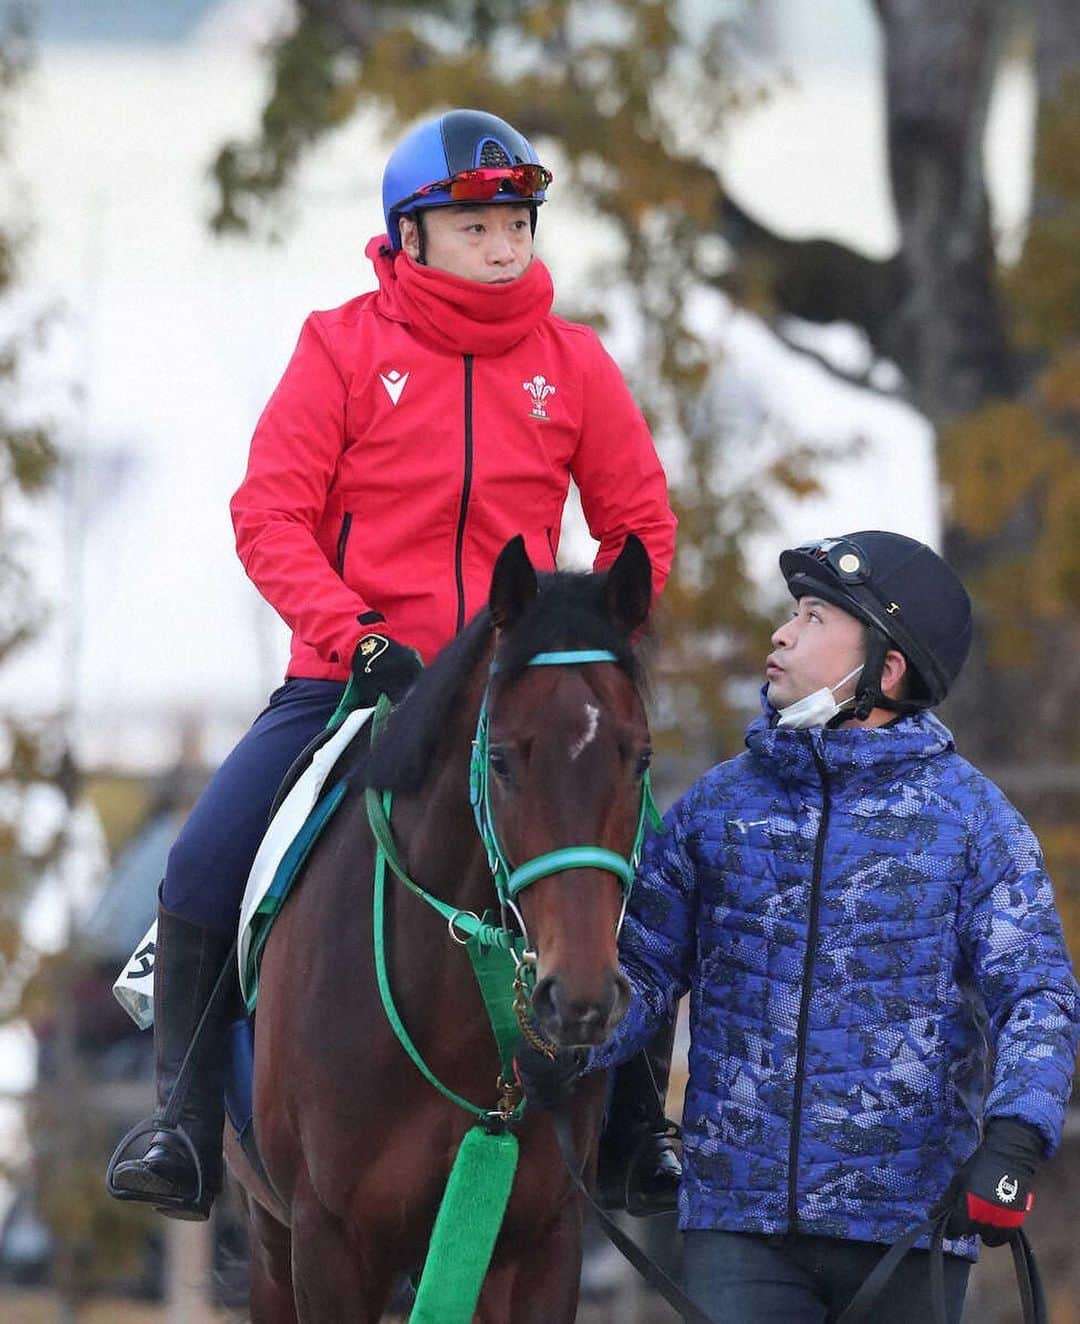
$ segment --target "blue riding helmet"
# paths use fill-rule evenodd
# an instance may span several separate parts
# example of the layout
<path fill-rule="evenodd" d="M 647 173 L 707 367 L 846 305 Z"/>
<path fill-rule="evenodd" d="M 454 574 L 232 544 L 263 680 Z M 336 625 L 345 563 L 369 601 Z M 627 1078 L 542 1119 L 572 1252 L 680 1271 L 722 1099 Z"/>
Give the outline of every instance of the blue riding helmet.
<path fill-rule="evenodd" d="M 480 110 L 456 109 L 419 125 L 402 140 L 390 157 L 384 171 L 382 189 L 383 210 L 391 247 L 396 251 L 401 247 L 398 218 L 427 208 L 461 204 L 463 198 L 450 196 L 449 181 L 467 171 L 540 164 L 536 152 L 527 139 L 504 120 Z M 524 193 L 509 180 L 493 186 L 497 189 L 484 203 L 530 204 L 535 228 L 535 207 L 544 201 L 550 173 L 543 171 Z M 431 188 L 445 182 L 446 188 Z"/>

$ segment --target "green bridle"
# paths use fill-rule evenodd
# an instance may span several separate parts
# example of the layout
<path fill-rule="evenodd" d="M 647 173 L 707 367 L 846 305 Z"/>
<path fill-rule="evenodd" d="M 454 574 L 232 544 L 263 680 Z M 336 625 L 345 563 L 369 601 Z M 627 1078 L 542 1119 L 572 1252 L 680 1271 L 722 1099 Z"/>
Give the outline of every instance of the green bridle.
<path fill-rule="evenodd" d="M 524 1017 L 525 970 L 536 956 L 527 951 L 527 930 L 515 898 L 523 889 L 542 878 L 574 868 L 597 868 L 616 875 L 624 891 L 618 926 L 622 923 L 648 823 L 660 831 L 663 822 L 653 799 L 649 771 L 643 773 L 641 800 L 634 839 L 629 857 L 599 846 L 572 846 L 549 851 L 514 868 L 510 864 L 496 832 L 490 805 L 489 699 L 491 684 L 500 667 L 493 661 L 479 714 L 470 763 L 470 799 L 495 883 L 503 921 L 500 926 L 468 911 L 456 909 L 427 891 L 410 876 L 399 853 L 390 822 L 392 793 L 368 788 L 365 793 L 367 815 L 376 843 L 374 902 L 374 936 L 376 977 L 384 1010 L 403 1048 L 425 1078 L 448 1098 L 482 1120 L 516 1121 L 524 1104 L 509 1086 L 512 1078 L 511 1048 L 517 1030 L 527 1033 Z M 458 1095 L 437 1079 L 417 1050 L 401 1020 L 390 989 L 383 933 L 383 891 L 387 866 L 414 893 L 446 919 L 451 938 L 469 950 L 500 1051 L 503 1067 L 500 1080 L 504 1093 L 497 1110 L 483 1109 Z M 618 661 L 609 650 L 576 650 L 536 653 L 526 665 L 571 665 Z M 481 963 L 497 960 L 500 952 L 513 963 L 513 1017 L 502 1005 L 502 979 L 496 972 L 494 981 L 481 972 Z M 512 910 L 522 933 L 516 935 L 506 925 L 506 909 Z M 375 718 L 379 726 L 386 711 L 384 697 Z"/>
<path fill-rule="evenodd" d="M 512 868 L 498 837 L 490 804 L 489 697 L 492 683 L 500 668 L 494 662 L 480 708 L 470 767 L 470 797 L 479 834 L 486 850 L 500 904 L 513 909 L 525 933 L 525 925 L 515 903 L 518 894 L 533 883 L 556 873 L 578 868 L 594 868 L 615 874 L 624 891 L 624 905 L 629 896 L 644 839 L 647 821 L 658 827 L 661 819 L 651 792 L 651 778 L 648 770 L 643 774 L 641 799 L 633 845 L 628 858 L 600 846 L 571 846 L 544 853 Z M 586 650 L 582 649 L 539 653 L 529 659 L 528 666 L 555 666 L 617 661 L 616 655 L 608 650 Z"/>

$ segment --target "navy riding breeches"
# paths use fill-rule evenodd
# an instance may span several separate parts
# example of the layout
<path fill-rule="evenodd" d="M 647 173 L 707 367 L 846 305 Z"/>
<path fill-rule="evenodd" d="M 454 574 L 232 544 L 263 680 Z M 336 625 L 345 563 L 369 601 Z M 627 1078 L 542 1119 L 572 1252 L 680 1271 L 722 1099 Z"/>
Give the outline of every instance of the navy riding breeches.
<path fill-rule="evenodd" d="M 189 921 L 224 932 L 237 927 L 240 905 L 251 867 L 267 825 L 269 812 L 280 783 L 296 757 L 325 726 L 341 699 L 345 683 L 326 680 L 295 678 L 288 680 L 271 695 L 267 706 L 218 769 L 199 798 L 170 852 L 161 893 L 163 904 Z"/>

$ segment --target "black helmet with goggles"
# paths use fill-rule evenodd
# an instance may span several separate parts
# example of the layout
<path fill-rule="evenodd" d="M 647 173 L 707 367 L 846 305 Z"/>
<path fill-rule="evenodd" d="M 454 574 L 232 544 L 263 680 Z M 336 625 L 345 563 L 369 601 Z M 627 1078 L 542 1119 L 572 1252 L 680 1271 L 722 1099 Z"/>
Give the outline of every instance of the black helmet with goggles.
<path fill-rule="evenodd" d="M 879 530 L 866 530 L 807 544 L 780 553 L 780 568 L 795 599 L 814 594 L 848 612 L 871 628 L 875 646 L 869 651 L 856 694 L 856 716 L 865 717 L 875 705 L 905 712 L 940 704 L 959 673 L 969 651 L 972 633 L 971 603 L 964 586 L 949 565 L 927 545 L 903 535 Z M 888 646 L 898 648 L 909 664 L 910 689 L 903 700 L 886 699 L 880 692 L 882 667 Z"/>

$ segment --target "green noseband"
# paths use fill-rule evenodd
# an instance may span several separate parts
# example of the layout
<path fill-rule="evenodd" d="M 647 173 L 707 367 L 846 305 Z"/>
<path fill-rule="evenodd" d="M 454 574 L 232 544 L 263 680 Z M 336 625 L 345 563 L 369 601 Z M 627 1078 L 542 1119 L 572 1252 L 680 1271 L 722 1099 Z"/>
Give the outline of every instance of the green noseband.
<path fill-rule="evenodd" d="M 534 882 L 559 872 L 581 868 L 600 869 L 615 875 L 627 895 L 631 889 L 648 822 L 659 828 L 661 819 L 652 796 L 649 770 L 643 774 L 641 799 L 634 842 L 628 858 L 602 847 L 585 845 L 560 848 L 537 856 L 515 868 L 510 865 L 496 832 L 490 802 L 489 702 L 490 679 L 480 709 L 470 765 L 470 796 L 478 831 L 484 844 L 500 902 L 503 906 L 512 903 L 519 893 Z M 529 660 L 528 666 L 574 665 L 618 661 L 611 651 L 582 649 L 538 653 Z M 492 678 L 499 667 L 492 663 Z"/>

